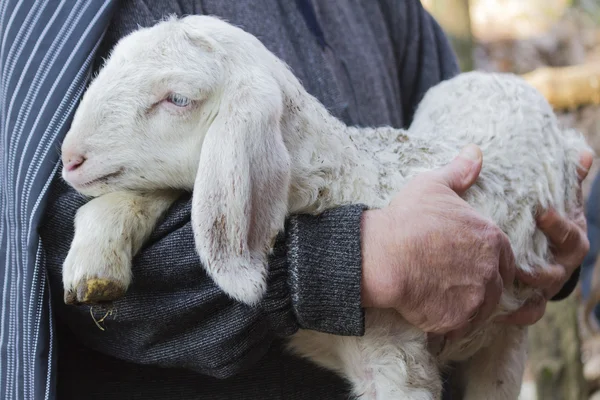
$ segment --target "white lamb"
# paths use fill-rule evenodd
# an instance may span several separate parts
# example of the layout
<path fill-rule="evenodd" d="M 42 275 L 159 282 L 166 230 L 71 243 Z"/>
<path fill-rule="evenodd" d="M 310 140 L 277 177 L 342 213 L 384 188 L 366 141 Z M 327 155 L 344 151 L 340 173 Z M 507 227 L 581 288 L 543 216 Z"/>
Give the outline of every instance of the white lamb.
<path fill-rule="evenodd" d="M 251 34 L 213 17 L 191 16 L 181 19 L 172 18 L 123 38 L 84 96 L 63 144 L 63 178 L 82 194 L 95 197 L 77 213 L 75 237 L 63 270 L 66 303 L 74 304 L 113 300 L 123 295 L 131 281 L 131 261 L 159 219 L 183 190 L 193 190 L 192 220 L 198 253 L 209 275 L 231 297 L 254 306 L 264 294 L 268 252 L 288 213 L 315 213 L 347 203 L 362 203 L 374 208 L 383 207 L 412 176 L 448 163 L 466 144 L 477 143 L 485 156 L 481 177 L 463 197 L 480 212 L 495 222 L 510 238 L 518 268 L 545 267 L 551 257 L 545 236 L 535 226 L 537 206 L 552 206 L 565 215 L 579 203 L 577 170 L 579 153 L 588 147 L 580 134 L 560 129 L 551 108 L 540 94 L 518 77 L 473 72 L 462 75 L 433 87 L 424 98 L 409 130 L 346 127 L 305 91 L 289 69 Z M 366 310 L 366 334 L 362 337 L 343 337 L 303 330 L 290 338 L 290 349 L 347 378 L 360 399 L 439 399 L 441 390 L 440 368 L 452 361 L 459 362 L 467 400 L 518 398 L 525 355 L 526 329 L 488 323 L 465 339 L 448 344 L 438 355 L 428 352 L 425 333 L 409 325 L 399 314 L 388 310 Z M 504 294 L 496 315 L 512 311 L 534 292 L 517 284 Z"/>

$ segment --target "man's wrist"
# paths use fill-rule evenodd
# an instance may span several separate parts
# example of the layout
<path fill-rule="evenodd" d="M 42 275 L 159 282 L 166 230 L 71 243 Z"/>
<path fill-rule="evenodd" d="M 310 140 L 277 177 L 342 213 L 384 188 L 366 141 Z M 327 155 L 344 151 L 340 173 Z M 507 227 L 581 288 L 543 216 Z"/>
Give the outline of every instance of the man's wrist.
<path fill-rule="evenodd" d="M 384 210 L 373 209 L 364 211 L 361 220 L 361 241 L 362 263 L 361 300 L 362 306 L 366 308 L 389 308 L 393 306 L 393 300 L 391 294 L 396 292 L 393 287 L 395 280 L 395 276 L 387 276 L 385 267 L 390 261 L 386 259 L 387 251 L 386 252 L 387 240 L 390 234 L 389 219 Z"/>

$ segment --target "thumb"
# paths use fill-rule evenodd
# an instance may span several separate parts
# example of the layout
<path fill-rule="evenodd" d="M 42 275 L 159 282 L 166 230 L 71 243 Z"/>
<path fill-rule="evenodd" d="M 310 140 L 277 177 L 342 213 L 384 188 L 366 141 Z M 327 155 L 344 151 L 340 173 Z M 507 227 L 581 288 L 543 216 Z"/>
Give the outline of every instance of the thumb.
<path fill-rule="evenodd" d="M 471 144 L 462 149 L 458 156 L 448 164 L 439 170 L 441 179 L 453 190 L 460 195 L 473 185 L 481 172 L 483 157 L 480 149 L 477 145 Z"/>

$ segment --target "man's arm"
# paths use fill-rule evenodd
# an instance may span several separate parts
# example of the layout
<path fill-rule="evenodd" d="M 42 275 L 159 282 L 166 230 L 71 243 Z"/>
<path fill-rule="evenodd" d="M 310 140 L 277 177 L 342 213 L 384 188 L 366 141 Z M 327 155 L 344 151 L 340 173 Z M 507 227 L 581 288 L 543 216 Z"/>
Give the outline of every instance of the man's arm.
<path fill-rule="evenodd" d="M 148 363 L 169 367 L 185 367 L 212 376 L 227 377 L 253 365 L 266 351 L 276 336 L 290 335 L 300 328 L 310 329 L 342 335 L 362 335 L 364 328 L 363 306 L 361 302 L 362 276 L 361 227 L 364 207 L 357 205 L 340 207 L 316 217 L 307 215 L 293 216 L 287 221 L 285 233 L 280 236 L 270 261 L 268 294 L 257 310 L 228 300 L 203 272 L 196 255 L 189 218 L 189 204 L 182 200 L 172 210 L 134 262 L 134 282 L 125 300 L 116 304 L 116 313 L 104 319 L 105 331 L 101 331 L 90 321 L 89 310 L 65 308 L 60 297 L 55 302 L 63 316 L 83 342 L 96 350 L 138 363 Z M 449 52 L 447 43 L 439 40 L 436 29 L 421 25 L 420 40 L 413 41 L 404 54 L 405 58 L 425 59 Z M 448 77 L 453 74 L 440 70 L 440 64 L 429 63 L 420 70 L 412 72 L 427 76 Z M 408 77 L 403 89 L 417 100 L 426 86 L 419 78 L 419 88 L 408 88 Z M 418 13 L 422 24 L 432 23 L 421 7 L 410 9 Z M 429 86 L 438 82 L 434 79 L 428 79 Z"/>
<path fill-rule="evenodd" d="M 190 218 L 190 201 L 188 197 L 177 201 L 164 221 L 160 223 L 133 263 L 134 280 L 124 300 L 116 302 L 111 312 L 98 308 L 81 307 L 67 306 L 62 301 L 62 264 L 71 238 L 52 234 L 53 228 L 68 232 L 69 221 L 58 217 L 67 208 L 75 212 L 77 205 L 66 193 L 49 205 L 47 222 L 41 232 L 47 251 L 47 263 L 56 312 L 86 346 L 109 355 L 136 363 L 188 369 L 207 375 L 224 378 L 250 367 L 260 360 L 277 337 L 291 335 L 301 327 L 344 335 L 360 335 L 363 328 L 363 313 L 360 302 L 361 261 L 360 252 L 360 218 L 363 209 L 361 205 L 344 207 L 324 213 L 318 217 L 299 216 L 288 219 L 286 231 L 280 235 L 271 258 L 268 289 L 265 299 L 258 307 L 249 307 L 229 299 L 204 272 L 196 254 Z"/>

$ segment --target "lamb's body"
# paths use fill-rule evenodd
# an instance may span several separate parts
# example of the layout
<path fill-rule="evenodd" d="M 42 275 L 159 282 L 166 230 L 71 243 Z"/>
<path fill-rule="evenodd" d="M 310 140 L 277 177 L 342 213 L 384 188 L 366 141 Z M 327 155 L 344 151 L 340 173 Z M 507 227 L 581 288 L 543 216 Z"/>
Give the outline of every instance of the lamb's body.
<path fill-rule="evenodd" d="M 242 302 L 255 303 L 263 293 L 266 253 L 274 235 L 283 225 L 285 213 L 315 213 L 347 203 L 362 203 L 374 208 L 385 206 L 406 182 L 420 172 L 446 165 L 466 144 L 476 143 L 483 149 L 484 165 L 478 182 L 463 195 L 472 206 L 495 222 L 510 238 L 518 268 L 545 267 L 549 256 L 546 237 L 536 229 L 534 216 L 538 206 L 552 205 L 563 214 L 576 205 L 578 153 L 587 147 L 580 134 L 561 131 L 553 112 L 541 95 L 519 78 L 510 75 L 464 74 L 430 90 L 423 100 L 408 132 L 389 128 L 349 128 L 327 113 L 326 109 L 306 91 L 286 67 L 251 36 L 220 21 L 204 17 L 192 17 L 202 19 L 202 27 L 229 53 L 227 73 L 233 74 L 237 65 L 251 65 L 250 72 L 265 68 L 278 91 L 260 82 L 261 105 L 253 112 L 277 116 L 257 124 L 261 131 L 273 129 L 284 145 L 283 151 L 273 140 L 257 146 L 247 143 L 249 133 L 254 133 L 260 142 L 262 134 L 245 127 L 230 145 L 250 154 L 248 165 L 259 170 L 247 172 L 256 179 L 265 167 L 267 178 L 272 172 L 262 159 L 275 158 L 280 170 L 287 169 L 288 173 L 276 175 L 275 183 L 263 183 L 269 195 L 277 183 L 284 184 L 282 213 L 277 212 L 278 191 L 267 199 L 269 209 L 258 209 L 257 215 L 269 224 L 241 243 L 229 265 L 229 244 L 240 240 L 234 233 L 245 230 L 244 214 L 232 222 L 233 211 L 201 200 L 216 197 L 235 204 L 240 191 L 249 196 L 266 196 L 252 186 L 240 177 L 228 193 L 227 176 L 220 176 L 206 160 L 225 162 L 210 157 L 219 150 L 209 130 L 225 121 L 221 138 L 228 140 L 227 115 L 214 116 L 225 111 L 220 100 L 205 100 L 202 110 L 209 122 L 195 145 L 182 144 L 183 159 L 200 160 L 200 167 L 181 174 L 179 165 L 161 165 L 160 174 L 172 167 L 171 176 L 179 173 L 180 189 L 194 189 L 195 202 L 193 216 L 199 253 L 209 274 L 228 293 Z M 356 395 L 366 399 L 438 399 L 440 391 L 439 367 L 449 361 L 462 361 L 467 400 L 492 399 L 517 399 L 523 367 L 526 330 L 489 324 L 461 342 L 450 344 L 434 357 L 427 349 L 426 334 L 409 325 L 393 311 L 367 310 L 364 337 L 340 337 L 302 330 L 291 338 L 290 345 L 298 353 L 340 373 L 351 381 Z M 65 264 L 64 279 L 69 300 L 90 300 L 90 277 L 126 288 L 130 281 L 129 262 L 160 215 L 174 198 L 172 192 L 139 195 L 126 190 L 170 188 L 149 173 L 142 184 L 134 180 L 139 177 L 123 173 L 124 177 L 101 182 L 92 195 L 103 195 L 84 206 L 77 215 L 75 240 Z M 144 42 L 158 43 L 179 25 L 179 21 L 169 21 L 143 32 L 147 37 L 139 41 L 124 39 L 111 59 L 85 95 L 65 144 L 74 146 L 81 132 L 100 129 L 85 124 L 112 124 L 93 118 L 100 96 L 107 96 L 100 81 L 126 63 L 122 55 Z M 504 293 L 498 313 L 514 310 L 532 291 L 516 288 Z M 130 208 L 143 202 L 154 205 L 151 212 L 133 217 Z M 83 269 L 79 259 L 91 250 L 97 253 L 95 264 Z M 84 225 L 95 224 L 96 236 L 92 238 L 77 233 Z M 123 231 L 131 234 L 131 243 L 117 240 L 110 242 L 106 238 L 118 238 Z M 214 190 L 210 174 L 217 174 L 221 187 Z M 103 194 L 117 188 L 125 191 Z M 111 254 L 126 254 L 115 260 Z M 240 105 L 247 99 L 240 94 Z"/>
<path fill-rule="evenodd" d="M 482 214 L 492 220 L 509 236 L 518 268 L 527 270 L 547 265 L 549 255 L 547 239 L 536 227 L 535 214 L 539 207 L 554 206 L 562 214 L 576 206 L 577 163 L 580 152 L 587 146 L 578 132 L 560 130 L 553 111 L 539 92 L 516 76 L 474 72 L 461 75 L 430 90 L 420 104 L 410 129 L 406 131 L 389 128 L 357 128 L 347 127 L 328 115 L 311 99 L 290 100 L 293 104 L 304 103 L 309 112 L 292 115 L 286 145 L 292 148 L 300 130 L 308 136 L 299 149 L 309 149 L 315 143 L 326 146 L 306 153 L 306 158 L 292 166 L 301 165 L 297 177 L 292 176 L 291 213 L 318 212 L 347 203 L 362 203 L 374 209 L 386 205 L 407 181 L 418 174 L 447 164 L 466 145 L 474 143 L 480 146 L 484 155 L 484 167 L 476 183 L 463 197 Z M 469 373 L 466 399 L 517 399 L 523 370 L 526 331 L 490 323 L 462 341 L 448 345 L 433 359 L 426 350 L 425 336 L 393 313 L 368 310 L 364 338 L 343 338 L 304 330 L 291 339 L 291 344 L 296 351 L 311 358 L 354 379 L 356 393 L 378 392 L 377 399 L 399 398 L 424 399 L 439 390 L 437 367 L 451 361 L 466 361 L 483 348 L 488 349 L 463 366 L 474 370 Z M 528 288 L 515 289 L 511 292 L 505 292 L 496 315 L 513 311 L 534 293 Z M 377 381 L 375 370 L 384 364 L 390 381 Z M 410 367 L 399 361 L 413 358 Z M 476 374 L 489 373 L 479 381 Z M 405 386 L 400 390 L 398 383 L 403 380 Z"/>

